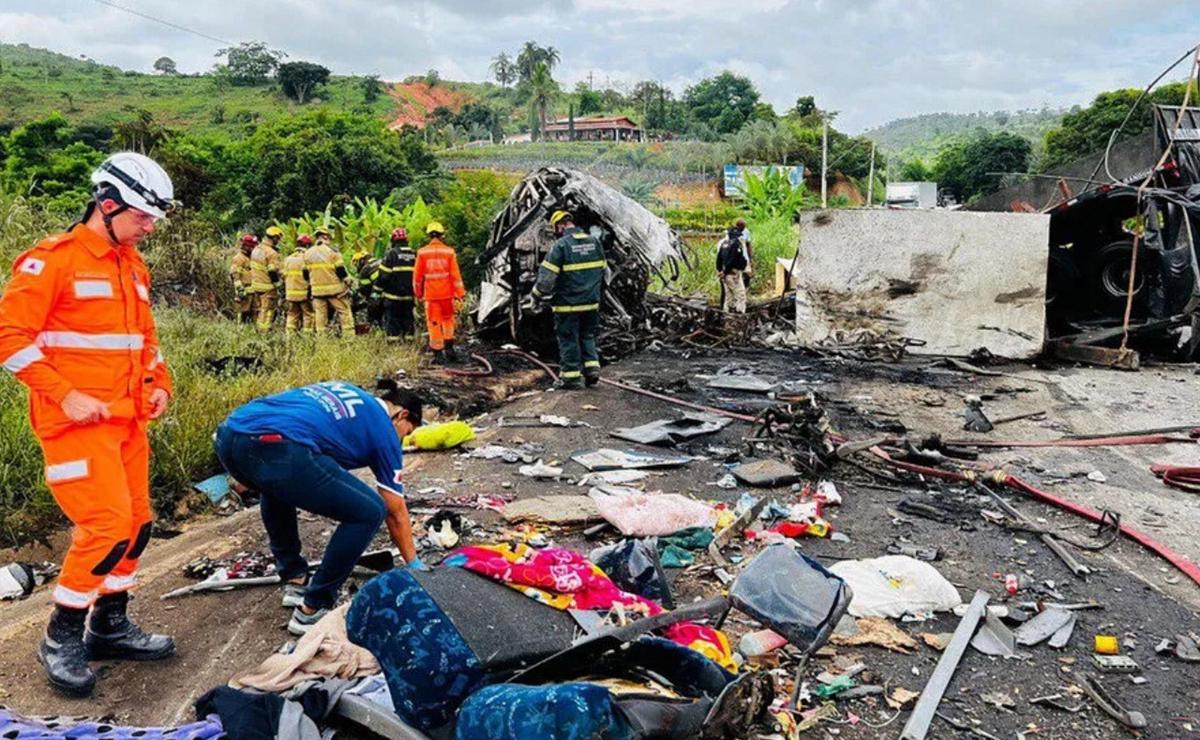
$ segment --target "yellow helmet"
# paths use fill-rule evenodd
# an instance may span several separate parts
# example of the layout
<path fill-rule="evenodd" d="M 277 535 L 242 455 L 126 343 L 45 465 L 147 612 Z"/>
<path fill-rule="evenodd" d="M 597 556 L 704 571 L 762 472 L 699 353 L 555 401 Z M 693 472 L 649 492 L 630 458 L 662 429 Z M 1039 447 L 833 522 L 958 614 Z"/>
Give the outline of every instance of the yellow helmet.
<path fill-rule="evenodd" d="M 562 210 L 556 210 L 550 217 L 549 222 L 551 226 L 554 226 L 564 219 L 569 220 L 573 217 L 571 215 L 568 211 Z"/>
<path fill-rule="evenodd" d="M 425 231 L 428 236 L 435 233 L 441 234 L 445 234 L 445 228 L 439 221 L 432 221 L 427 224 Z"/>
<path fill-rule="evenodd" d="M 281 238 L 283 235 L 283 231 L 277 226 L 270 226 L 264 231 L 265 235 L 270 237 Z"/>

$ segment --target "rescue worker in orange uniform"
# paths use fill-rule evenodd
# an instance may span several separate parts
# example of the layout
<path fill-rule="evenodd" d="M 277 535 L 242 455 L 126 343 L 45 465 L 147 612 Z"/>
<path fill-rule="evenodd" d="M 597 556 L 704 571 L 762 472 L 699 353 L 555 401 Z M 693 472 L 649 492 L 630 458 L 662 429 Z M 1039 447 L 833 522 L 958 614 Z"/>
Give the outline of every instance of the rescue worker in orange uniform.
<path fill-rule="evenodd" d="M 58 505 L 76 527 L 53 596 L 56 606 L 37 653 L 53 687 L 72 695 L 90 695 L 96 680 L 88 661 L 111 659 L 156 660 L 175 653 L 171 637 L 143 633 L 127 616 L 128 590 L 134 586 L 138 562 L 151 536 L 147 423 L 164 415 L 173 387 L 160 348 L 151 311 L 149 271 L 137 248 L 172 207 L 173 183 L 159 164 L 141 154 L 125 152 L 109 156 L 91 176 L 95 192 L 80 222 L 65 233 L 52 235 L 18 257 L 0 302 L 0 363 L 29 388 L 30 420 L 45 457 L 45 479 Z"/>
<path fill-rule="evenodd" d="M 431 221 L 425 229 L 431 240 L 417 252 L 413 275 L 413 289 L 415 297 L 424 304 L 430 347 L 434 355 L 434 365 L 458 361 L 454 348 L 456 312 L 459 304 L 465 296 L 465 290 L 454 249 L 443 241 L 444 228 L 438 221 Z"/>
<path fill-rule="evenodd" d="M 311 299 L 308 270 L 305 258 L 306 249 L 314 243 L 312 237 L 307 234 L 301 234 L 296 237 L 296 248 L 283 260 L 283 268 L 286 308 L 285 333 L 294 333 L 301 330 L 310 333 L 315 333 L 314 316 Z"/>
<path fill-rule="evenodd" d="M 277 303 L 280 280 L 280 259 L 277 247 L 283 232 L 279 227 L 273 226 L 266 229 L 264 238 L 251 252 L 251 280 L 250 291 L 256 296 L 256 326 L 259 331 L 266 331 L 270 329 L 274 320 Z"/>
<path fill-rule="evenodd" d="M 230 275 L 237 303 L 238 323 L 252 323 L 256 314 L 255 294 L 250 293 L 249 288 L 252 281 L 250 256 L 253 250 L 258 243 L 258 239 L 252 234 L 246 234 L 241 237 L 238 250 L 232 258 L 230 268 Z"/>

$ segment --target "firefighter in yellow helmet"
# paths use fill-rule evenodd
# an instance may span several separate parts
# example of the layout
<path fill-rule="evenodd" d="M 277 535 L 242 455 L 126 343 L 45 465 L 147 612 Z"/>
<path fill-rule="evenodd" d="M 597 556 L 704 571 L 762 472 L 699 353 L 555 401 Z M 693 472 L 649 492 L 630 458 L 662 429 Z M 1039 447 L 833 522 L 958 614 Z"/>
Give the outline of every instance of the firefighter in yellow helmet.
<path fill-rule="evenodd" d="M 267 228 L 263 239 L 254 249 L 251 254 L 251 282 L 249 290 L 256 296 L 257 306 L 256 326 L 261 331 L 269 330 L 274 320 L 280 282 L 280 257 L 276 247 L 282 237 L 282 230 L 275 226 Z"/>
<path fill-rule="evenodd" d="M 319 228 L 314 231 L 315 243 L 305 251 L 305 260 L 309 275 L 315 331 L 319 333 L 325 331 L 329 323 L 329 312 L 333 311 L 340 326 L 343 336 L 354 335 L 354 322 L 350 301 L 350 279 L 340 252 L 331 246 L 331 233 L 326 228 Z"/>
<path fill-rule="evenodd" d="M 576 226 L 570 213 L 558 209 L 549 217 L 550 224 L 558 238 L 540 265 L 533 293 L 535 300 L 549 303 L 553 312 L 556 337 L 559 345 L 560 379 L 559 388 L 574 390 L 599 383 L 601 366 L 597 342 L 600 306 L 607 263 L 600 242 L 586 231 Z"/>
<path fill-rule="evenodd" d="M 296 237 L 296 248 L 283 260 L 286 312 L 285 331 L 290 334 L 301 330 L 311 333 L 315 332 L 314 317 L 310 293 L 309 276 L 305 255 L 307 250 L 314 242 L 309 234 L 301 234 Z"/>
<path fill-rule="evenodd" d="M 235 294 L 237 310 L 238 323 L 250 323 L 254 321 L 256 310 L 255 294 L 250 293 L 249 288 L 252 281 L 251 268 L 251 253 L 258 243 L 257 236 L 247 233 L 240 238 L 238 249 L 232 258 L 229 272 Z"/>

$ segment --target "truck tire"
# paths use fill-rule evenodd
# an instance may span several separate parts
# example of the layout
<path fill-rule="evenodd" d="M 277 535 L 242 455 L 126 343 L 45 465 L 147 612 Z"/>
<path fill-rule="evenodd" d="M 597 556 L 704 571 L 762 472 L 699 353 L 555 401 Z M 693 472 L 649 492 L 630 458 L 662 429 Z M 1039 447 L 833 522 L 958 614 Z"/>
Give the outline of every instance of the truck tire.
<path fill-rule="evenodd" d="M 1132 239 L 1112 242 L 1099 249 L 1096 254 L 1094 263 L 1095 271 L 1095 292 L 1097 308 L 1105 315 L 1122 315 L 1126 306 L 1130 264 L 1133 247 Z M 1146 300 L 1146 273 L 1152 267 L 1149 263 L 1151 254 L 1142 246 L 1138 254 L 1137 274 L 1134 287 L 1134 311 L 1138 312 L 1144 307 Z"/>

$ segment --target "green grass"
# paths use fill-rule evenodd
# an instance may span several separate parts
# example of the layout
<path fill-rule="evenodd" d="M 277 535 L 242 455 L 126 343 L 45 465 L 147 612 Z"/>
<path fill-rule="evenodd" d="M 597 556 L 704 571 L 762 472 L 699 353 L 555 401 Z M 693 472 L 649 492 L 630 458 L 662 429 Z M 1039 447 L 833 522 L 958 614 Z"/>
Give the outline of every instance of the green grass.
<path fill-rule="evenodd" d="M 128 72 L 35 49 L 23 49 L 18 46 L 0 45 L 3 70 L 0 74 L 0 124 L 18 126 L 58 111 L 73 124 L 84 123 L 110 125 L 130 118 L 134 110 L 148 110 L 158 124 L 204 132 L 291 115 L 299 111 L 324 105 L 340 110 L 371 113 L 388 120 L 395 110 L 395 102 L 383 91 L 373 103 L 365 104 L 359 77 L 334 76 L 317 94 L 319 101 L 299 105 L 284 96 L 274 84 L 250 87 L 223 85 L 210 75 L 184 75 L 166 76 Z"/>
<path fill-rule="evenodd" d="M 210 440 L 215 427 L 229 411 L 252 398 L 299 385 L 333 378 L 368 384 L 377 375 L 416 368 L 417 346 L 410 344 L 394 346 L 375 334 L 344 339 L 301 337 L 284 338 L 281 331 L 262 336 L 249 327 L 236 325 L 207 308 L 203 313 L 192 308 L 156 306 L 155 311 L 162 347 L 174 377 L 176 394 L 166 418 L 152 425 L 151 481 L 155 506 L 161 517 L 171 517 L 192 483 L 219 471 Z M 26 389 L 7 372 L 0 374 L 0 512 L 0 544 L 18 544 L 43 535 L 63 521 L 44 484 L 41 451 L 29 427 Z M 226 252 L 207 238 L 205 229 L 185 223 L 171 226 L 155 237 L 147 252 L 157 290 L 188 275 L 201 294 L 207 281 L 222 280 Z M 15 256 L 45 235 L 58 230 L 70 220 L 66 214 L 49 213 L 22 199 L 0 195 L 0 264 L 10 265 Z M 204 360 L 229 355 L 248 355 L 262 358 L 262 371 L 231 377 L 213 375 Z M 5 269 L 0 288 L 9 275 Z"/>

